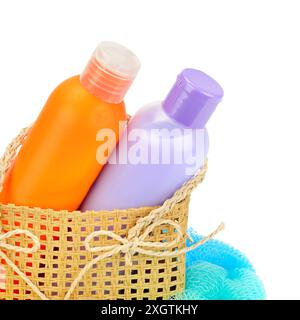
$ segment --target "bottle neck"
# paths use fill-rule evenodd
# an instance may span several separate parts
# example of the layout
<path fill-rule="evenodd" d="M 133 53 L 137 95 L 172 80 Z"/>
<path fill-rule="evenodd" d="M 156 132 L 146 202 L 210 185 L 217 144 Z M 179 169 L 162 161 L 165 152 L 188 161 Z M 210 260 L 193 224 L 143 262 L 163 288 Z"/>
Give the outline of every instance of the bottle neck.
<path fill-rule="evenodd" d="M 96 49 L 85 69 L 81 75 L 80 79 L 82 86 L 88 90 L 93 95 L 99 99 L 108 103 L 117 104 L 121 102 L 133 82 L 140 67 L 140 63 L 137 57 L 130 51 L 126 48 L 116 43 L 110 42 L 102 42 Z"/>
<path fill-rule="evenodd" d="M 99 99 L 106 102 L 114 104 L 120 103 L 130 87 L 133 81 L 130 79 L 123 78 L 103 67 L 99 61 L 94 57 L 92 57 L 81 76 L 80 79 L 82 86 L 86 89 L 93 95 Z"/>
<path fill-rule="evenodd" d="M 203 101 L 202 108 L 199 108 L 199 101 L 195 100 L 195 97 L 191 97 L 189 93 L 183 91 L 179 95 L 178 92 L 171 91 L 162 104 L 164 110 L 170 118 L 177 122 L 186 127 L 204 129 L 211 115 L 215 110 L 217 105 L 210 101 Z"/>

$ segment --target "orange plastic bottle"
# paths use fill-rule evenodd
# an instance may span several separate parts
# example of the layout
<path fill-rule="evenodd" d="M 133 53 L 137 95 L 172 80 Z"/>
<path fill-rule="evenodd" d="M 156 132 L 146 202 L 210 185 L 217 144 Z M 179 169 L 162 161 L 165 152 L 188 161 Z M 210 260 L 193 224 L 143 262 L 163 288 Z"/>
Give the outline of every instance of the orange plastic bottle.
<path fill-rule="evenodd" d="M 38 118 L 31 129 L 27 138 L 5 180 L 4 187 L 0 195 L 0 202 L 32 207 L 49 208 L 60 210 L 65 209 L 70 211 L 78 208 L 104 165 L 97 162 L 96 155 L 100 142 L 95 139 L 100 129 L 106 128 L 114 130 L 118 141 L 119 133 L 119 122 L 126 120 L 125 106 L 122 100 L 139 70 L 140 64 L 138 59 L 132 52 L 120 45 L 110 42 L 102 42 L 97 48 L 82 75 L 73 77 L 60 84 L 52 93 Z"/>

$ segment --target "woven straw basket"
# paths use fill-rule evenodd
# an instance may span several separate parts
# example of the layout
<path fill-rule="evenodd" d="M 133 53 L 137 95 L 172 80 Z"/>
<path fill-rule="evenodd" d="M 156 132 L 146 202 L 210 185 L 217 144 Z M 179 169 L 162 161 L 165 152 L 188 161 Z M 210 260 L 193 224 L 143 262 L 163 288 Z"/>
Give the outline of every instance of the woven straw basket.
<path fill-rule="evenodd" d="M 110 299 L 167 299 L 185 289 L 185 253 L 211 238 L 220 230 L 222 226 L 198 243 L 187 249 L 185 245 L 190 193 L 204 178 L 207 168 L 206 164 L 199 173 L 184 185 L 160 207 L 153 207 L 97 212 L 73 212 L 48 210 L 0 204 L 0 299 L 41 299 L 45 300 L 64 299 Z M 4 178 L 29 130 L 24 128 L 8 147 L 0 162 L 0 190 L 2 187 Z"/>

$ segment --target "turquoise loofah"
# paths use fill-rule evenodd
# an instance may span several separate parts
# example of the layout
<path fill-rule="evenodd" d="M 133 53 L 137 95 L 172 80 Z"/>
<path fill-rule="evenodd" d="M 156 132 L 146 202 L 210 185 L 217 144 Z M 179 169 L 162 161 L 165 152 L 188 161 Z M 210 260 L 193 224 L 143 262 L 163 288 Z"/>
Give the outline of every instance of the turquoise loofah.
<path fill-rule="evenodd" d="M 242 253 L 228 245 L 216 240 L 210 240 L 203 245 L 192 251 L 187 253 L 186 258 L 186 290 L 182 293 L 176 296 L 175 299 L 182 300 L 260 300 L 265 299 L 265 291 L 262 283 L 257 276 L 251 263 Z M 188 232 L 195 243 L 203 238 L 192 229 L 189 229 Z M 191 242 L 188 242 L 187 246 L 191 246 Z"/>

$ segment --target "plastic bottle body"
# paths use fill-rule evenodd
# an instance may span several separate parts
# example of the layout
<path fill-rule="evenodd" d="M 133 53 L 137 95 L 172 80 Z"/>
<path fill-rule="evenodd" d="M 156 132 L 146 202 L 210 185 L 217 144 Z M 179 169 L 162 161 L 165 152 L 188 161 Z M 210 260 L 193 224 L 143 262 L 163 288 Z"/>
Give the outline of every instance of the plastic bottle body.
<path fill-rule="evenodd" d="M 150 105 L 143 108 L 131 119 L 126 133 L 122 138 L 116 150 L 111 156 L 108 163 L 93 186 L 81 207 L 82 210 L 100 210 L 123 209 L 136 207 L 161 205 L 167 198 L 172 196 L 176 190 L 198 170 L 204 165 L 208 150 L 208 136 L 205 126 L 210 117 L 223 97 L 223 89 L 215 80 L 205 73 L 195 69 L 184 69 L 178 76 L 176 81 L 163 102 Z"/>
<path fill-rule="evenodd" d="M 119 121 L 126 119 L 126 113 L 124 103 L 110 104 L 100 100 L 93 95 L 81 85 L 78 75 L 63 82 L 53 91 L 32 128 L 13 165 L 6 178 L 1 198 L 1 202 L 34 207 L 73 210 L 77 209 L 102 168 L 96 159 L 96 152 L 99 144 L 96 140 L 97 132 L 102 128 L 111 128 L 119 137 Z"/>
<path fill-rule="evenodd" d="M 142 108 L 131 120 L 125 133 L 116 149 L 112 154 L 107 165 L 105 166 L 82 205 L 80 210 L 107 210 L 160 205 L 168 198 L 204 164 L 208 150 L 208 135 L 206 129 L 192 128 L 186 127 L 173 120 L 163 110 L 162 103 L 158 102 Z M 126 159 L 122 158 L 126 152 Z"/>

